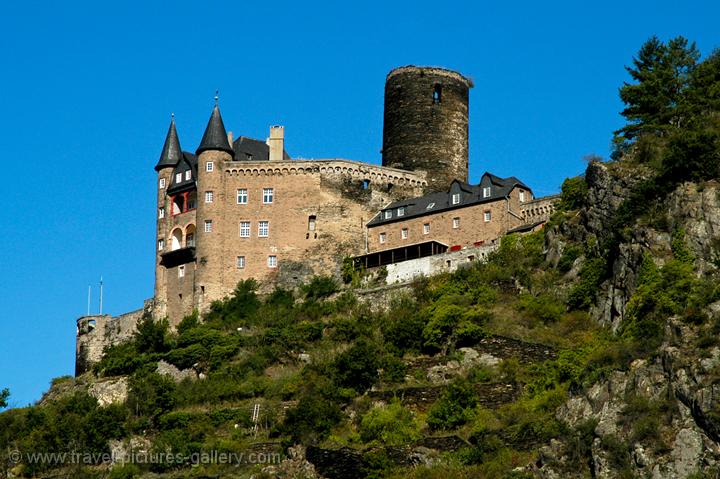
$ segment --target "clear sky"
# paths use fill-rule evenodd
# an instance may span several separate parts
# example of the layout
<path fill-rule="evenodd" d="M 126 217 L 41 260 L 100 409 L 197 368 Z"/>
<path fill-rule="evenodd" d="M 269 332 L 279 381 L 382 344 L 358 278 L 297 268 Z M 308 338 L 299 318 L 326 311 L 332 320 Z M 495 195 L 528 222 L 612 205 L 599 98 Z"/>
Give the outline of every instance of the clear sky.
<path fill-rule="evenodd" d="M 155 164 L 160 153 L 171 112 L 175 112 L 182 148 L 194 152 L 210 114 L 216 87 L 226 127 L 237 135 L 265 138 L 271 124 L 284 124 L 288 153 L 304 158 L 339 157 L 379 163 L 382 138 L 383 84 L 388 70 L 405 64 L 434 65 L 456 69 L 475 80 L 471 93 L 470 140 L 471 182 L 476 182 L 484 171 L 520 177 L 540 195 L 557 192 L 563 178 L 581 173 L 587 153 L 608 157 L 611 132 L 622 125 L 617 89 L 627 77 L 624 67 L 647 38 L 655 33 L 664 40 L 680 34 L 696 41 L 704 56 L 720 44 L 717 25 L 720 4 L 715 0 L 681 2 L 662 0 L 583 2 L 490 1 L 233 2 L 199 1 L 55 2 L 5 1 L 0 8 L 0 148 L 5 166 L 5 233 L 1 235 L 0 316 L 0 387 L 11 388 L 11 406 L 23 406 L 40 398 L 53 377 L 73 374 L 75 318 L 86 312 L 87 286 L 93 284 L 93 312 L 97 311 L 97 284 L 102 274 L 105 281 L 105 312 L 118 314 L 139 308 L 153 290 L 155 199 Z"/>

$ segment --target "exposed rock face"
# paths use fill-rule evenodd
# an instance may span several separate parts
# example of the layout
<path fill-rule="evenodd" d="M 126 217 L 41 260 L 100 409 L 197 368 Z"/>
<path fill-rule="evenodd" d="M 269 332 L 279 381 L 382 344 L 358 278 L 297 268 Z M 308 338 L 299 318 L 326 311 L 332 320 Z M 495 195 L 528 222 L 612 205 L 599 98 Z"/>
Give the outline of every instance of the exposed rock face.
<path fill-rule="evenodd" d="M 627 371 L 616 371 L 583 392 L 572 395 L 556 413 L 556 417 L 574 430 L 591 427 L 590 437 L 586 439 L 592 478 L 616 478 L 630 471 L 636 476 L 657 479 L 684 478 L 712 470 L 720 464 L 720 384 L 716 384 L 720 363 L 720 348 L 715 347 L 702 353 L 697 349 L 697 328 L 668 317 L 666 324 L 665 341 L 655 359 L 635 360 Z M 716 182 L 707 182 L 701 185 L 686 183 L 669 193 L 661 206 L 650 212 L 649 218 L 624 229 L 612 263 L 610 277 L 599 288 L 596 304 L 590 312 L 598 322 L 617 331 L 626 317 L 626 306 L 636 287 L 640 266 L 647 252 L 659 265 L 672 256 L 672 231 L 684 230 L 686 245 L 694 255 L 696 268 L 700 273 L 716 269 L 720 231 L 720 185 Z M 603 242 L 616 225 L 617 210 L 632 196 L 632 189 L 650 176 L 646 171 L 636 168 L 630 175 L 626 165 L 593 163 L 587 168 L 586 179 L 588 187 L 587 207 L 558 226 L 548 229 L 546 238 L 547 258 L 553 262 L 559 261 L 567 244 L 574 243 L 590 248 Z M 583 477 L 577 469 L 577 444 L 566 438 L 560 438 L 541 448 L 537 463 L 528 467 L 536 477 L 549 478 Z M 705 310 L 712 321 L 720 320 L 720 304 L 714 303 Z M 579 258 L 566 277 L 577 276 L 583 259 Z M 636 409 L 638 403 L 657 408 L 646 415 Z"/>
<path fill-rule="evenodd" d="M 198 377 L 197 373 L 191 369 L 180 370 L 175 366 L 162 360 L 161 359 L 158 363 L 156 370 L 157 373 L 171 378 L 176 382 L 180 382 L 184 379 L 197 379 Z"/>
<path fill-rule="evenodd" d="M 105 380 L 92 383 L 88 390 L 89 394 L 97 399 L 98 403 L 101 407 L 116 403 L 123 403 L 127 400 L 128 392 L 128 384 L 127 377 L 121 377 L 121 378 Z"/>

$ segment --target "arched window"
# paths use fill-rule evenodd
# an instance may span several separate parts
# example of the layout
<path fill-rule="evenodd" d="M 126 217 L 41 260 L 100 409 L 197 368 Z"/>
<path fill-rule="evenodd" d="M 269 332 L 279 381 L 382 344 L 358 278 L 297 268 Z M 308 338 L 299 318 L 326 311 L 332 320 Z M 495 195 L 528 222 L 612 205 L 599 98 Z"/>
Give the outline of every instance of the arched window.
<path fill-rule="evenodd" d="M 186 229 L 185 236 L 185 246 L 188 247 L 195 247 L 195 233 L 196 229 L 195 225 L 191 224 L 189 224 Z"/>
<path fill-rule="evenodd" d="M 171 243 L 171 251 L 177 250 L 181 248 L 183 243 L 183 233 L 181 229 L 177 228 L 172 232 Z"/>

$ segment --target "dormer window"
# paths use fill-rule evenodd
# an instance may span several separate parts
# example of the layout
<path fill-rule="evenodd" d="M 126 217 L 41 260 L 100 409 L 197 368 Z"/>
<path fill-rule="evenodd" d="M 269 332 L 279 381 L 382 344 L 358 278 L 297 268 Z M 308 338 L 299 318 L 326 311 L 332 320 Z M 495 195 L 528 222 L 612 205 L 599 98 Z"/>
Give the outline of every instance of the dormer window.
<path fill-rule="evenodd" d="M 524 190 L 520 190 L 519 193 L 519 201 L 522 202 L 520 203 L 525 202 L 525 192 Z"/>
<path fill-rule="evenodd" d="M 485 187 L 483 187 L 483 198 L 487 198 L 491 196 L 491 187 L 489 186 Z"/>
<path fill-rule="evenodd" d="M 452 204 L 455 205 L 459 204 L 460 202 L 460 193 L 454 193 L 452 196 Z"/>
<path fill-rule="evenodd" d="M 175 176 L 175 183 L 177 184 L 182 182 L 182 173 L 177 173 Z"/>
<path fill-rule="evenodd" d="M 192 175 L 192 174 L 191 170 L 187 170 L 185 173 L 185 179 L 186 181 L 191 179 Z"/>
<path fill-rule="evenodd" d="M 388 210 L 384 212 L 384 219 L 388 219 L 392 218 L 392 212 L 389 210 Z"/>
<path fill-rule="evenodd" d="M 434 208 L 435 204 L 436 203 L 432 202 L 427 205 L 426 210 L 430 210 Z"/>
<path fill-rule="evenodd" d="M 397 216 L 400 217 L 405 215 L 405 207 L 399 207 L 397 210 Z"/>

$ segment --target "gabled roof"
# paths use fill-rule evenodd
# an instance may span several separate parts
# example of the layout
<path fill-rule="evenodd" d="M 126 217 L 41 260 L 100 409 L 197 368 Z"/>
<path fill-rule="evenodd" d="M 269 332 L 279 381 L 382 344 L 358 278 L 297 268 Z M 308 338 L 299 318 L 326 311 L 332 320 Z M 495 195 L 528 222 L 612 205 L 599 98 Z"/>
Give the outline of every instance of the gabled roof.
<path fill-rule="evenodd" d="M 199 146 L 196 153 L 198 155 L 207 150 L 218 150 L 227 152 L 232 155 L 233 151 L 228 141 L 227 133 L 219 110 L 219 106 L 216 104 L 213 110 L 207 126 Z"/>
<path fill-rule="evenodd" d="M 182 153 L 176 129 L 174 117 L 173 116 L 159 160 L 155 167 L 156 172 L 169 167 L 175 167 L 182 158 Z"/>
<path fill-rule="evenodd" d="M 487 172 L 482 176 L 479 184 L 474 186 L 458 180 L 452 182 L 448 191 L 435 192 L 419 197 L 396 201 L 385 207 L 366 225 L 370 227 L 401 221 L 411 218 L 424 216 L 446 210 L 450 210 L 504 199 L 516 186 L 529 191 L 533 191 L 516 177 L 501 178 Z M 455 193 L 460 195 L 460 202 L 453 205 L 452 198 Z M 483 189 L 490 187 L 490 195 L 485 197 Z M 402 210 L 402 216 L 398 215 L 398 209 Z"/>
<path fill-rule="evenodd" d="M 242 136 L 233 142 L 234 156 L 234 161 L 269 161 L 269 146 L 263 141 Z M 283 154 L 283 160 L 290 160 L 291 158 L 285 150 Z"/>
<path fill-rule="evenodd" d="M 183 159 L 175 166 L 167 192 L 168 194 L 172 194 L 181 192 L 191 190 L 196 188 L 197 172 L 197 156 L 187 152 L 183 152 Z M 177 174 L 180 174 L 181 182 L 176 182 Z M 186 171 L 191 171 L 189 180 L 186 175 Z"/>

